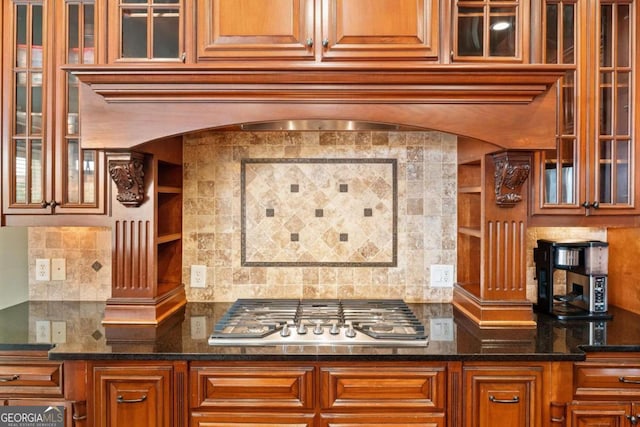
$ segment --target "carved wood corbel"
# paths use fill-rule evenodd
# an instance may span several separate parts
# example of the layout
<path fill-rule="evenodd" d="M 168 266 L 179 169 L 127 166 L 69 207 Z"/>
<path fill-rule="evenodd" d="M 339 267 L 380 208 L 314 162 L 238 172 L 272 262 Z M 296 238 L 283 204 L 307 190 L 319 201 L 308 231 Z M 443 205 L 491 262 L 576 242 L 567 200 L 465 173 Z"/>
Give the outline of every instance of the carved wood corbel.
<path fill-rule="evenodd" d="M 530 153 L 526 152 L 502 152 L 493 155 L 494 165 L 495 169 L 494 174 L 495 196 L 496 204 L 501 207 L 509 208 L 514 206 L 522 200 L 522 186 L 529 176 L 531 168 L 531 160 Z"/>
<path fill-rule="evenodd" d="M 144 186 L 144 154 L 136 152 L 126 152 L 122 153 L 114 153 L 109 156 L 109 161 L 108 165 L 109 173 L 117 188 L 117 194 L 116 199 L 122 204 L 127 207 L 137 207 L 141 205 L 144 200 L 145 191 Z"/>

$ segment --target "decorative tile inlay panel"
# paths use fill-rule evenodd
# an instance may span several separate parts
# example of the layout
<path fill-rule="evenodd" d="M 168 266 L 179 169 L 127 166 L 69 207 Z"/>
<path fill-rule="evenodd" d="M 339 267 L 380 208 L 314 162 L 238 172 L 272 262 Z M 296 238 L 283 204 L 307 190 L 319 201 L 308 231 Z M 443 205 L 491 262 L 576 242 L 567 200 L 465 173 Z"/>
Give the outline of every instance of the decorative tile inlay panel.
<path fill-rule="evenodd" d="M 398 191 L 396 159 L 242 159 L 241 164 L 242 250 L 242 266 L 397 266 L 397 209 Z"/>

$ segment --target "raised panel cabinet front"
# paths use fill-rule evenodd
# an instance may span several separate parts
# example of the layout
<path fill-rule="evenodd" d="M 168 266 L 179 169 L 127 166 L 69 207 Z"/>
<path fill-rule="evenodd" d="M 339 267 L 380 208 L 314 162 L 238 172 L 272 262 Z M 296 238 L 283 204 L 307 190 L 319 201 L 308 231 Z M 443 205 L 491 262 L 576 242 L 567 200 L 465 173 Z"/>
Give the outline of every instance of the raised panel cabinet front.
<path fill-rule="evenodd" d="M 445 411 L 446 370 L 444 366 L 422 367 L 396 367 L 384 365 L 371 367 L 322 367 L 320 372 L 321 389 L 320 393 L 321 409 L 338 410 L 360 408 L 375 409 L 402 408 L 424 411 Z"/>
<path fill-rule="evenodd" d="M 438 56 L 438 44 L 439 24 L 438 1 L 432 0 L 322 0 L 322 60 L 360 59 L 375 60 L 393 59 L 393 60 L 435 60 Z"/>
<path fill-rule="evenodd" d="M 147 367 L 139 366 L 105 366 L 94 368 L 94 402 L 94 426 L 99 427 L 120 427 L 128 426 L 145 427 L 167 427 L 171 426 L 172 407 L 173 403 L 171 382 L 172 376 L 172 366 L 151 366 Z"/>
<path fill-rule="evenodd" d="M 5 364 L 0 364 L 0 396 L 5 396 L 13 398 L 17 397 L 28 396 L 32 397 L 37 396 L 56 396 L 61 397 L 63 393 L 63 373 L 62 364 L 58 363 L 54 363 L 42 362 L 43 363 Z"/>
<path fill-rule="evenodd" d="M 640 363 L 630 363 L 623 361 L 600 362 L 584 362 L 576 363 L 574 368 L 575 398 L 580 399 L 594 399 L 603 400 L 640 399 Z"/>
<path fill-rule="evenodd" d="M 511 367 L 502 369 L 491 367 L 472 366 L 463 368 L 464 412 L 464 427 L 493 427 L 498 419 L 501 426 L 541 427 L 542 407 L 542 368 L 536 367 Z"/>
<path fill-rule="evenodd" d="M 287 59 L 314 59 L 314 0 L 198 0 L 197 29 L 198 60 Z"/>

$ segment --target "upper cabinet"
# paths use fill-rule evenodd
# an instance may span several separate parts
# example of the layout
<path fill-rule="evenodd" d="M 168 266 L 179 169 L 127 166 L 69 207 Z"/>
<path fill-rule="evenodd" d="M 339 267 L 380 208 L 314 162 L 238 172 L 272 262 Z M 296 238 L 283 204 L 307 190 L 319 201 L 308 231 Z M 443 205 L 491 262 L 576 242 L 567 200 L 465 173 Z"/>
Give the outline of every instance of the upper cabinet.
<path fill-rule="evenodd" d="M 197 49 L 198 60 L 297 60 L 320 61 L 353 60 L 436 60 L 438 56 L 438 0 L 198 0 Z"/>
<path fill-rule="evenodd" d="M 524 0 L 508 0 L 497 2 L 493 0 L 459 0 L 453 4 L 453 47 L 451 51 L 451 60 L 457 62 L 528 62 L 529 54 L 529 2 Z"/>
<path fill-rule="evenodd" d="M 565 64 L 569 69 L 558 85 L 557 146 L 555 150 L 544 151 L 538 154 L 535 180 L 537 184 L 532 207 L 534 214 L 589 215 L 610 215 L 639 214 L 640 207 L 636 198 L 640 175 L 635 172 L 638 156 L 635 144 L 638 116 L 633 101 L 638 83 L 637 26 L 637 7 L 635 1 L 621 0 L 584 2 L 547 0 L 543 12 L 545 29 L 542 45 L 543 62 Z"/>
<path fill-rule="evenodd" d="M 78 80 L 60 69 L 57 65 L 95 63 L 96 45 L 94 35 L 96 8 L 93 1 L 67 1 L 49 2 L 34 0 L 7 3 L 4 13 L 4 29 L 13 37 L 4 37 L 3 88 L 5 92 L 3 99 L 3 214 L 99 213 L 104 212 L 102 154 L 94 150 L 80 149 L 78 102 Z"/>

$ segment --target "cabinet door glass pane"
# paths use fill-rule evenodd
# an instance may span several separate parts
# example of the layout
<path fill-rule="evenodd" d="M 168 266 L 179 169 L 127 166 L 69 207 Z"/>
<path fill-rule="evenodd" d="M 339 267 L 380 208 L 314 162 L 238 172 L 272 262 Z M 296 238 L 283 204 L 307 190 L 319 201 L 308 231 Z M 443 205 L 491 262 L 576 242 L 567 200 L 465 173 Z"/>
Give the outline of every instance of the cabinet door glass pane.
<path fill-rule="evenodd" d="M 558 45 L 560 41 L 558 37 L 558 5 L 554 3 L 550 4 L 547 4 L 545 13 L 546 17 L 546 27 L 545 50 L 545 63 L 554 64 L 558 63 L 557 59 L 558 55 Z"/>
<path fill-rule="evenodd" d="M 31 134 L 42 134 L 42 115 L 43 111 L 42 108 L 43 104 L 42 91 L 42 73 L 32 73 L 31 77 Z"/>
<path fill-rule="evenodd" d="M 30 195 L 31 199 L 30 202 L 40 202 L 44 200 L 43 195 L 43 180 L 44 176 L 43 167 L 43 149 L 41 140 L 35 139 L 31 141 L 31 149 L 30 178 L 31 190 Z"/>
<path fill-rule="evenodd" d="M 90 64 L 95 62 L 95 46 L 94 23 L 94 6 L 91 4 L 83 5 L 83 15 L 84 19 L 83 32 L 83 63 Z"/>
<path fill-rule="evenodd" d="M 176 9 L 156 9 L 154 12 L 153 27 L 153 58 L 177 58 L 179 55 L 179 41 L 176 35 L 179 34 L 179 11 Z"/>
<path fill-rule="evenodd" d="M 630 46 L 631 20 L 629 6 L 627 5 L 618 5 L 617 8 L 616 31 L 617 41 L 616 39 L 617 59 L 616 63 L 618 67 L 628 67 L 630 64 Z"/>
<path fill-rule="evenodd" d="M 515 8 L 491 8 L 489 22 L 490 29 L 489 38 L 489 50 L 490 56 L 508 56 L 513 57 L 516 53 L 516 29 Z"/>
<path fill-rule="evenodd" d="M 601 23 L 600 46 L 600 63 L 602 67 L 610 67 L 612 64 L 612 57 L 613 51 L 612 46 L 613 40 L 612 33 L 613 29 L 612 12 L 612 5 L 603 5 L 601 8 Z"/>
<path fill-rule="evenodd" d="M 562 90 L 560 107 L 561 113 L 561 130 L 564 135 L 575 135 L 575 111 L 576 107 L 575 96 L 575 71 L 567 71 L 562 79 L 560 83 Z"/>
<path fill-rule="evenodd" d="M 96 168 L 96 150 L 83 150 L 83 202 L 92 204 L 96 202 L 96 193 L 97 183 L 95 178 Z"/>
<path fill-rule="evenodd" d="M 612 135 L 612 118 L 613 114 L 612 105 L 612 79 L 613 77 L 611 72 L 600 72 L 600 99 L 599 112 L 600 118 L 599 127 L 600 125 L 599 134 L 602 135 Z"/>
<path fill-rule="evenodd" d="M 15 141 L 14 157 L 15 187 L 15 203 L 27 203 L 27 148 L 26 140 L 20 139 Z"/>
<path fill-rule="evenodd" d="M 630 73 L 626 72 L 617 72 L 616 97 L 616 135 L 630 135 L 630 130 L 629 126 L 630 120 L 630 110 L 629 106 L 630 94 L 629 90 L 630 84 Z"/>
<path fill-rule="evenodd" d="M 23 68 L 27 67 L 27 58 L 28 54 L 27 52 L 28 48 L 27 43 L 28 43 L 27 36 L 27 9 L 26 5 L 17 5 L 16 9 L 16 66 L 19 68 Z"/>
<path fill-rule="evenodd" d="M 146 9 L 124 9 L 122 15 L 122 44 L 121 46 L 123 58 L 147 58 L 147 39 L 148 17 Z"/>
<path fill-rule="evenodd" d="M 598 202 L 612 204 L 612 178 L 613 156 L 613 142 L 610 140 L 600 141 L 599 160 L 599 198 Z"/>
<path fill-rule="evenodd" d="M 74 204 L 80 204 L 80 169 L 79 171 L 80 163 L 80 149 L 78 140 L 74 139 L 67 140 L 67 198 L 66 202 Z"/>
<path fill-rule="evenodd" d="M 15 110 L 14 129 L 14 135 L 25 135 L 27 130 L 27 72 L 17 72 L 15 80 L 15 95 L 14 106 Z"/>
<path fill-rule="evenodd" d="M 563 35 L 562 42 L 562 61 L 566 64 L 571 64 L 575 63 L 575 24 L 574 20 L 575 8 L 573 4 L 563 5 L 563 22 L 562 31 Z"/>
<path fill-rule="evenodd" d="M 459 9 L 458 26 L 458 54 L 461 56 L 482 56 L 484 49 L 484 35 L 483 37 L 484 23 L 483 8 L 476 8 L 462 7 Z"/>
<path fill-rule="evenodd" d="M 41 68 L 43 64 L 43 25 L 42 6 L 34 5 L 32 8 L 32 26 L 31 57 L 31 64 L 32 68 Z"/>

